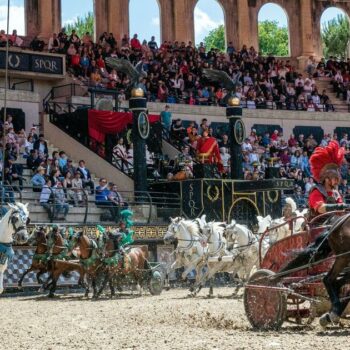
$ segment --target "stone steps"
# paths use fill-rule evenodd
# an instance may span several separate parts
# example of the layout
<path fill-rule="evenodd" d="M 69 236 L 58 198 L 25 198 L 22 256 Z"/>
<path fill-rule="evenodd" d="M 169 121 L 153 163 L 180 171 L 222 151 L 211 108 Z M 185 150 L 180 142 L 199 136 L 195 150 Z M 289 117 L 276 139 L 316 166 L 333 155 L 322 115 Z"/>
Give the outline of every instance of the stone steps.
<path fill-rule="evenodd" d="M 26 168 L 26 159 L 20 156 L 16 162 L 24 166 L 23 172 L 24 184 L 24 188 L 21 193 L 23 203 L 29 203 L 30 218 L 32 223 L 49 223 L 48 215 L 45 209 L 39 204 L 40 192 L 33 192 L 31 185 L 31 180 L 33 173 L 30 169 Z M 154 205 L 133 203 L 132 198 L 126 198 L 133 194 L 128 194 L 121 193 L 126 201 L 129 203 L 129 208 L 134 212 L 133 221 L 138 224 L 147 224 L 149 220 L 152 223 L 163 224 L 167 224 L 167 219 L 159 218 L 157 216 L 157 207 Z M 108 209 L 95 207 L 95 196 L 88 194 L 88 206 L 87 223 L 95 225 L 99 223 L 106 224 L 115 224 L 115 222 L 107 221 L 101 221 L 101 215 L 108 212 Z M 65 220 L 60 222 L 68 224 L 71 223 L 83 224 L 85 218 L 86 206 L 78 207 L 73 207 L 71 204 Z M 49 153 L 51 156 L 53 151 L 60 151 L 52 145 L 49 145 Z M 95 184 L 98 184 L 98 179 L 92 174 Z M 15 199 L 19 200 L 20 194 L 15 192 Z M 73 164 L 76 168 L 78 165 L 73 159 Z M 163 210 L 163 215 L 166 216 L 166 210 Z"/>

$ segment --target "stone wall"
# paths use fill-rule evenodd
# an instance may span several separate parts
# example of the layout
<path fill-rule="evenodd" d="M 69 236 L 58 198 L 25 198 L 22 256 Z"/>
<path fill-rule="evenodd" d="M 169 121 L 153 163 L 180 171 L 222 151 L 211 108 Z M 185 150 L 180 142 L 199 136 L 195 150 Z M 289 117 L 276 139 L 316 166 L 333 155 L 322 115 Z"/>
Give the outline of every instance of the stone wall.
<path fill-rule="evenodd" d="M 251 129 L 253 125 L 258 124 L 270 125 L 271 124 L 278 125 L 283 129 L 284 135 L 288 135 L 292 133 L 295 126 L 302 126 L 321 127 L 325 133 L 333 133 L 337 127 L 350 127 L 350 117 L 349 113 L 331 112 L 309 112 L 299 111 L 243 109 L 243 117 L 247 130 Z M 225 108 L 221 107 L 193 106 L 178 104 L 169 104 L 173 119 L 180 118 L 184 120 L 195 121 L 199 124 L 203 118 L 207 118 L 211 122 L 228 122 L 226 116 L 226 112 Z M 165 108 L 165 103 L 148 103 L 148 108 L 150 113 L 159 114 Z M 90 105 L 90 99 L 85 97 L 73 97 L 71 102 L 76 103 Z M 122 107 L 128 107 L 127 101 Z"/>
<path fill-rule="evenodd" d="M 265 3 L 272 2 L 278 4 L 284 9 L 288 17 L 290 38 L 290 51 L 291 57 L 300 61 L 301 68 L 308 56 L 312 55 L 321 56 L 322 50 L 320 36 L 320 18 L 325 9 L 331 6 L 335 6 L 341 8 L 350 16 L 350 1 L 290 0 L 217 0 L 223 10 L 225 20 L 226 34 L 227 41 L 232 41 L 236 47 L 240 48 L 243 44 L 257 46 L 257 21 L 259 10 Z M 198 0 L 158 0 L 160 12 L 161 40 L 194 41 L 194 19 L 193 12 Z M 31 37 L 38 35 L 46 40 L 61 28 L 61 0 L 26 0 L 26 27 L 27 35 Z M 129 0 L 99 0 L 94 2 L 94 7 L 96 34 L 100 35 L 103 31 L 113 32 L 118 41 L 125 34 L 129 34 Z"/>

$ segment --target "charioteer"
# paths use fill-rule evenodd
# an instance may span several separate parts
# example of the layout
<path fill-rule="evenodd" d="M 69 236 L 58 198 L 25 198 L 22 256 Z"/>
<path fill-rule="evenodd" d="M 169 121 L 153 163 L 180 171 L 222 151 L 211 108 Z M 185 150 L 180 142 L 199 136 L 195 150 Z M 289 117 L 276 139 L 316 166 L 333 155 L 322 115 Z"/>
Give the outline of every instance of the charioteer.
<path fill-rule="evenodd" d="M 331 141 L 327 147 L 317 147 L 310 158 L 311 171 L 316 182 L 315 186 L 310 190 L 309 199 L 309 221 L 318 216 L 328 212 L 339 211 L 350 208 L 343 201 L 342 197 L 338 191 L 337 188 L 341 178 L 339 171 L 341 165 L 344 161 L 345 149 L 339 146 L 338 141 Z M 312 244 L 302 251 L 289 263 L 280 272 L 288 271 L 292 269 L 307 265 L 311 263 L 316 262 L 328 257 L 332 250 L 328 242 L 329 230 L 325 230 L 325 232 L 321 233 Z M 340 218 L 336 214 L 335 219 Z"/>

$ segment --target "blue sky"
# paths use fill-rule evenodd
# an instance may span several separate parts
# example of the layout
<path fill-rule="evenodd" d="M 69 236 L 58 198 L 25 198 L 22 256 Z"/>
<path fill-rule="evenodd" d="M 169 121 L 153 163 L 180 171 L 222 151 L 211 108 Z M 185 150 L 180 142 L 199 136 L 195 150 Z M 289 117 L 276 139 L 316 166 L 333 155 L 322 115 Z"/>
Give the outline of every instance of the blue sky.
<path fill-rule="evenodd" d="M 145 39 L 149 40 L 152 35 L 156 36 L 156 41 L 160 42 L 159 13 L 158 4 L 156 0 L 130 0 L 130 36 L 138 32 L 140 40 Z M 214 0 L 199 0 L 195 9 L 195 35 L 197 45 L 208 33 L 208 32 L 224 22 L 223 12 L 219 4 Z M 62 23 L 72 23 L 79 16 L 83 16 L 88 12 L 93 10 L 93 0 L 61 0 L 62 6 Z M 22 36 L 25 30 L 24 19 L 24 0 L 11 0 L 10 23 L 10 31 L 15 27 Z M 259 20 L 277 20 L 281 26 L 287 25 L 287 19 L 282 8 L 274 4 L 270 3 L 263 6 L 259 14 Z M 7 4 L 7 0 L 0 0 L 0 29 L 6 29 Z M 321 19 L 322 23 L 327 21 L 337 16 L 341 11 L 335 8 L 329 8 L 324 13 Z"/>

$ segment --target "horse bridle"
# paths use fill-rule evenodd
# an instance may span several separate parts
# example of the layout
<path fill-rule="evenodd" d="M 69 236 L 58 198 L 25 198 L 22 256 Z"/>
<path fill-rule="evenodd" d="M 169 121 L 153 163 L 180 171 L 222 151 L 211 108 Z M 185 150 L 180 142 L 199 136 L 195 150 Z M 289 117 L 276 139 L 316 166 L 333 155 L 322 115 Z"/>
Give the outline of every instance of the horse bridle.
<path fill-rule="evenodd" d="M 188 246 L 184 247 L 181 247 L 181 252 L 182 251 L 187 251 L 191 249 L 192 248 L 194 244 L 197 240 L 191 239 L 190 240 L 178 239 L 178 241 L 188 241 L 190 242 Z M 183 225 L 179 223 L 181 222 L 174 224 L 175 226 L 176 224 L 179 228 L 180 225 Z M 192 239 L 193 237 L 193 236 L 191 232 L 187 231 L 191 236 Z M 179 247 L 176 249 L 179 249 L 180 251 Z"/>
<path fill-rule="evenodd" d="M 19 218 L 14 215 L 20 214 L 19 210 L 14 210 L 11 214 L 9 218 L 9 223 L 11 222 L 14 232 L 13 236 L 14 235 L 17 235 L 18 233 L 19 232 L 26 229 L 26 224 L 27 226 L 30 222 L 30 220 L 28 217 L 25 225 L 21 224 L 23 225 L 16 227 L 16 224 L 19 220 Z"/>

